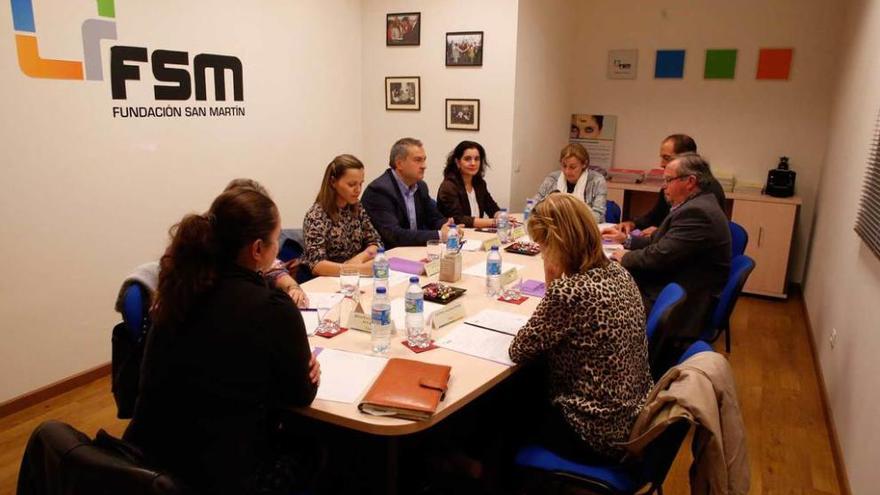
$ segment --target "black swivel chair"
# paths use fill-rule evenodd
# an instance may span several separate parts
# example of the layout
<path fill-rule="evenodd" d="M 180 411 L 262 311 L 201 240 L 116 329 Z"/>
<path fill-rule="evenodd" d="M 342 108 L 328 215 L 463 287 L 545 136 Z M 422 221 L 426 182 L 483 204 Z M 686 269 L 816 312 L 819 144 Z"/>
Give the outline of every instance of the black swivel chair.
<path fill-rule="evenodd" d="M 109 435 L 101 430 L 93 442 L 88 436 L 69 425 L 58 421 L 48 421 L 39 425 L 30 436 L 22 461 L 16 495 L 191 495 L 195 493 L 167 473 L 148 467 L 137 449 L 123 441 Z"/>

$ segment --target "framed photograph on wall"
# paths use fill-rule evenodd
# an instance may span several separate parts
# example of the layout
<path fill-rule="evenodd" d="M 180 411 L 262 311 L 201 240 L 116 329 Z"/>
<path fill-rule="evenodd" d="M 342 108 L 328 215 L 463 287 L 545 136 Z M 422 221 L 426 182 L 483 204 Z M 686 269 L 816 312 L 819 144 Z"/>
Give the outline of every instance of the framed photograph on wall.
<path fill-rule="evenodd" d="M 454 32 L 446 33 L 446 43 L 445 60 L 446 66 L 483 66 L 484 35 L 483 31 L 475 32 Z"/>
<path fill-rule="evenodd" d="M 446 129 L 453 130 L 465 130 L 478 131 L 480 122 L 480 99 L 446 99 Z"/>
<path fill-rule="evenodd" d="M 386 15 L 386 46 L 416 46 L 420 45 L 420 12 L 413 12 L 411 13 L 392 13 Z"/>
<path fill-rule="evenodd" d="M 395 76 L 395 77 L 385 77 L 385 90 L 386 110 L 411 110 L 416 111 L 420 110 L 420 76 Z"/>

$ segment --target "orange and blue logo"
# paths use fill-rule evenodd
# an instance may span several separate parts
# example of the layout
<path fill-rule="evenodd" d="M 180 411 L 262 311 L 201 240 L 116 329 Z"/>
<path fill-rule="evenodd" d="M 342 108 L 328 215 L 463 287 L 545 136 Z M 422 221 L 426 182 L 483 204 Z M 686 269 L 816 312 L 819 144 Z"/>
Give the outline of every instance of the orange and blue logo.
<path fill-rule="evenodd" d="M 23 73 L 31 77 L 52 79 L 87 80 L 103 80 L 103 72 L 99 42 L 103 39 L 116 39 L 115 5 L 114 0 L 97 0 L 98 18 L 84 20 L 82 27 L 83 60 L 60 60 L 42 57 L 39 51 L 37 31 L 32 0 L 11 0 L 12 13 L 19 65 Z"/>

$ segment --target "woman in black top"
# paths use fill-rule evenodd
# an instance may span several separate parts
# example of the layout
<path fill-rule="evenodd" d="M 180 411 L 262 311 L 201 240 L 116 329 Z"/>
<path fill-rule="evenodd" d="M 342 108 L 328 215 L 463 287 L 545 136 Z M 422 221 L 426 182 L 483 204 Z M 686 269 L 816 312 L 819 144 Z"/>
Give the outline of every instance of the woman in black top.
<path fill-rule="evenodd" d="M 470 141 L 461 141 L 449 155 L 444 170 L 444 179 L 437 193 L 438 209 L 446 217 L 452 217 L 455 224 L 462 224 L 466 227 L 495 227 L 495 215 L 501 210 L 488 191 L 484 177 L 485 169 L 489 166 L 484 148 L 478 143 Z"/>
<path fill-rule="evenodd" d="M 273 450 L 272 412 L 280 407 L 308 405 L 315 398 L 320 374 L 319 366 L 311 355 L 301 315 L 287 294 L 269 287 L 260 272 L 269 268 L 277 255 L 281 221 L 276 207 L 270 198 L 256 189 L 238 188 L 223 192 L 204 215 L 187 215 L 171 231 L 171 243 L 161 259 L 159 281 L 141 376 L 141 389 L 133 419 L 124 437 L 142 449 L 149 460 L 173 473 L 202 493 L 262 493 L 266 484 L 287 488 L 296 485 L 289 455 L 283 456 Z"/>

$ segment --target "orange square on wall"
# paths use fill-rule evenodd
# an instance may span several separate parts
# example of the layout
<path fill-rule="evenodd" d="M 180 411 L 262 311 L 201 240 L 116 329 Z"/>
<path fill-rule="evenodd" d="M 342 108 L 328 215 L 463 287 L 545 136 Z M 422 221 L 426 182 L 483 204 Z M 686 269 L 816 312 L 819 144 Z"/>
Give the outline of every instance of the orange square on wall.
<path fill-rule="evenodd" d="M 781 49 L 761 48 L 759 54 L 759 58 L 756 79 L 785 80 L 789 79 L 790 72 L 793 53 L 793 49 L 789 48 Z"/>

